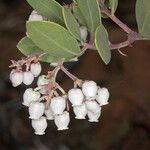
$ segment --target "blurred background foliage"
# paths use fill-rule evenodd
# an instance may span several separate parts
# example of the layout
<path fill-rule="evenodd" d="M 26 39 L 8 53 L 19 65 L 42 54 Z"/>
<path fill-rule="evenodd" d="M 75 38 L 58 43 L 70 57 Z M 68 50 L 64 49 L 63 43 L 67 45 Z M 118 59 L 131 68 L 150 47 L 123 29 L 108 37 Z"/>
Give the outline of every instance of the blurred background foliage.
<path fill-rule="evenodd" d="M 128 55 L 128 57 L 121 56 L 116 49 L 113 52 L 113 57 L 111 63 L 107 66 L 104 65 L 96 52 L 88 50 L 82 58 L 81 56 L 79 63 L 69 63 L 68 65 L 72 73 L 83 79 L 95 80 L 99 85 L 108 87 L 111 93 L 110 104 L 103 108 L 101 117 L 99 123 L 90 123 L 86 120 L 75 120 L 71 110 L 71 120 L 70 129 L 66 131 L 58 132 L 53 122 L 49 121 L 49 125 L 46 134 L 43 136 L 38 136 L 34 135 L 30 120 L 28 118 L 28 113 L 27 108 L 23 107 L 21 103 L 22 101 L 22 95 L 26 87 L 23 85 L 17 88 L 12 87 L 9 80 L 9 70 L 8 66 L 11 59 L 18 59 L 24 56 L 17 51 L 16 44 L 25 34 L 25 22 L 32 10 L 25 0 L 0 0 L 0 47 L 1 51 L 0 58 L 0 149 L 3 150 L 69 150 L 150 150 L 150 87 L 150 41 L 142 41 L 136 42 L 133 46 L 122 49 L 122 51 Z M 135 4 L 135 0 L 119 0 L 119 7 L 116 13 L 116 15 L 120 18 L 132 28 L 137 31 L 134 12 Z M 110 20 L 103 20 L 109 32 L 110 40 L 115 43 L 120 42 L 126 39 L 126 34 L 121 30 Z M 60 82 L 66 90 L 70 89 L 73 85 L 70 80 L 61 74 L 60 77 Z M 49 69 L 49 65 L 43 63 L 43 74 Z M 70 3 L 70 0 L 64 1 L 58 0 L 62 3 Z M 33 85 L 35 86 L 36 81 Z"/>

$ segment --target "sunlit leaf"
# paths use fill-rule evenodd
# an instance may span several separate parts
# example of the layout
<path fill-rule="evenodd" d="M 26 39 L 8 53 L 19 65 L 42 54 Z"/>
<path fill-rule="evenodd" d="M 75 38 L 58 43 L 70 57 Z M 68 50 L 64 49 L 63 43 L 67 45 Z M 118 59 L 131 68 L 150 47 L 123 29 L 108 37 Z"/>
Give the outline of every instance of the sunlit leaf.
<path fill-rule="evenodd" d="M 80 48 L 76 39 L 63 27 L 57 24 L 52 22 L 42 21 L 35 21 L 31 22 L 28 22 L 27 25 L 27 31 L 29 35 L 29 36 L 32 40 L 38 47 L 46 52 L 52 56 L 62 58 L 69 59 L 74 58 L 74 57 L 79 55 L 80 53 Z"/>
<path fill-rule="evenodd" d="M 62 25 L 64 24 L 62 12 L 62 7 L 59 3 L 54 0 L 27 0 L 27 1 L 33 8 L 34 9 L 41 15 L 46 17 L 51 21 L 58 23 Z"/>
<path fill-rule="evenodd" d="M 66 26 L 69 31 L 74 37 L 80 41 L 82 41 L 81 36 L 79 25 L 75 18 L 71 12 L 70 9 L 63 8 L 63 15 L 65 23 Z"/>
<path fill-rule="evenodd" d="M 85 23 L 85 24 L 89 30 L 90 31 L 93 33 L 94 33 L 96 29 L 99 25 L 101 22 L 101 18 L 100 9 L 99 5 L 98 0 L 75 0 L 77 1 L 78 9 L 80 9 L 80 12 L 83 17 L 84 17 Z"/>
<path fill-rule="evenodd" d="M 139 32 L 141 35 L 142 36 L 147 39 L 150 39 L 150 0 L 137 0 L 136 5 L 136 17 L 138 26 Z"/>
<path fill-rule="evenodd" d="M 101 25 L 96 29 L 95 38 L 95 45 L 98 51 L 98 52 L 105 64 L 108 64 L 110 62 L 111 58 L 111 52 L 109 48 L 109 45 L 108 34 L 106 30 L 103 25 Z"/>

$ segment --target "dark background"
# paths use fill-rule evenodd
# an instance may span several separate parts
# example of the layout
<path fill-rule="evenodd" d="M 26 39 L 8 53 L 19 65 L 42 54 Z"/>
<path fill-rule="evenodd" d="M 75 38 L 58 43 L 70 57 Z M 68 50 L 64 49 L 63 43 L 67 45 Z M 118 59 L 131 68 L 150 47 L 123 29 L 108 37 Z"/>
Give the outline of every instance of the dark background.
<path fill-rule="evenodd" d="M 81 57 L 79 62 L 75 64 L 69 64 L 71 67 L 70 71 L 82 79 L 88 79 L 96 81 L 101 86 L 108 87 L 111 93 L 110 104 L 102 108 L 102 115 L 98 123 L 90 123 L 86 120 L 75 120 L 72 112 L 70 127 L 70 129 L 66 131 L 58 132 L 53 122 L 49 121 L 49 125 L 45 135 L 43 136 L 38 136 L 34 135 L 30 120 L 28 118 L 28 112 L 26 108 L 21 105 L 22 99 L 22 95 L 26 87 L 22 85 L 16 88 L 12 87 L 8 78 L 10 70 L 8 67 L 11 59 L 18 59 L 23 56 L 18 50 L 17 52 L 16 44 L 25 34 L 25 22 L 32 10 L 25 0 L 0 0 L 0 150 L 79 150 L 150 150 L 150 71 L 150 41 L 143 41 L 135 42 L 132 47 L 128 47 L 121 50 L 129 56 L 127 57 L 121 56 L 117 50 L 113 50 L 112 55 L 113 55 L 111 63 L 107 66 L 105 66 L 95 51 L 88 50 L 83 57 Z M 119 0 L 119 7 L 116 14 L 120 18 L 132 28 L 132 29 L 137 30 L 136 26 L 134 10 L 135 4 L 135 0 Z M 104 20 L 104 22 L 109 31 L 111 41 L 115 43 L 126 39 L 126 34 L 116 26 L 113 22 Z M 64 76 L 60 77 L 64 79 L 59 83 L 67 90 L 73 87 L 72 82 Z M 49 69 L 49 65 L 43 64 L 43 74 Z"/>

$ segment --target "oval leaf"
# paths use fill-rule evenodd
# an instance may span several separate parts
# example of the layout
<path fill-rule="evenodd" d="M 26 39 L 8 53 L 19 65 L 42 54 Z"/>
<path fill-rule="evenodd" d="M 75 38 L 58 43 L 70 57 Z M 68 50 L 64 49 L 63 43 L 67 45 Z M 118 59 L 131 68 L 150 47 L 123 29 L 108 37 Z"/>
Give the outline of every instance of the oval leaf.
<path fill-rule="evenodd" d="M 74 5 L 73 8 L 73 13 L 75 17 L 78 21 L 80 24 L 85 25 L 86 25 L 84 17 L 81 12 L 78 6 Z"/>
<path fill-rule="evenodd" d="M 79 25 L 78 23 L 69 9 L 63 8 L 63 15 L 65 23 L 66 26 L 69 31 L 74 37 L 80 41 L 82 41 L 81 36 Z"/>
<path fill-rule="evenodd" d="M 26 56 L 39 54 L 43 52 L 44 51 L 40 50 L 40 48 L 35 45 L 31 39 L 26 36 L 27 37 L 22 38 L 17 45 L 17 47 L 20 51 L 20 52 Z M 53 57 L 48 54 L 47 54 L 45 55 L 44 55 L 41 57 L 40 58 L 41 61 L 50 63 L 53 62 L 57 62 L 57 61 L 61 59 L 59 58 Z"/>
<path fill-rule="evenodd" d="M 144 38 L 150 39 L 150 24 L 149 26 L 150 22 L 150 0 L 137 0 L 136 5 L 136 17 L 138 26 L 139 32 Z"/>
<path fill-rule="evenodd" d="M 52 56 L 62 58 L 69 59 L 74 58 L 74 57 L 79 55 L 80 53 L 80 48 L 77 41 L 76 40 L 66 29 L 61 26 L 57 24 L 52 22 L 42 21 L 34 21 L 32 22 L 27 22 L 27 31 L 29 35 L 29 36 L 32 40 L 38 47 L 46 52 Z"/>
<path fill-rule="evenodd" d="M 43 16 L 47 17 L 49 20 L 60 24 L 63 25 L 64 25 L 63 17 L 62 12 L 62 6 L 54 0 L 27 0 L 27 1 L 33 8 L 34 9 L 40 14 Z"/>
<path fill-rule="evenodd" d="M 41 52 L 41 50 L 33 43 L 31 39 L 30 40 L 27 36 L 23 38 L 22 38 L 17 45 L 17 47 L 20 51 L 22 53 L 27 56 L 30 55 L 36 54 Z"/>
<path fill-rule="evenodd" d="M 95 38 L 95 45 L 98 51 L 98 52 L 100 55 L 105 64 L 108 64 L 110 62 L 111 58 L 111 52 L 109 48 L 109 45 L 108 34 L 106 30 L 103 25 L 101 25 L 96 29 Z"/>
<path fill-rule="evenodd" d="M 109 0 L 110 4 L 111 13 L 113 16 L 117 8 L 118 4 L 118 0 Z"/>
<path fill-rule="evenodd" d="M 101 18 L 100 9 L 99 5 L 98 0 L 84 0 L 86 1 L 80 0 L 76 0 L 81 13 L 84 18 L 85 22 L 86 25 L 90 32 L 91 31 L 93 33 L 95 33 L 96 28 L 98 27 L 101 22 Z"/>

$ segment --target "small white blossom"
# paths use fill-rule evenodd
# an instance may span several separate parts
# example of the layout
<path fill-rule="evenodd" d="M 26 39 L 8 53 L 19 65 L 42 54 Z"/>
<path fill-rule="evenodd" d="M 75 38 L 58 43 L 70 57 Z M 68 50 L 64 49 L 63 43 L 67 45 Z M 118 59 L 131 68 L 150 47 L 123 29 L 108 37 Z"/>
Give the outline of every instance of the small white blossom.
<path fill-rule="evenodd" d="M 82 86 L 82 90 L 84 95 L 85 95 L 87 99 L 95 99 L 98 87 L 96 83 L 93 81 L 85 81 Z"/>
<path fill-rule="evenodd" d="M 49 83 L 50 79 L 49 78 L 48 79 L 46 75 L 43 75 L 39 76 L 37 83 L 38 87 L 45 85 Z M 40 93 L 43 94 L 47 94 L 48 93 L 48 89 L 46 87 L 42 87 L 40 90 Z"/>
<path fill-rule="evenodd" d="M 97 100 L 97 102 L 101 105 L 99 106 L 107 105 L 108 104 L 108 100 L 110 95 L 108 89 L 106 88 L 102 88 L 98 89 L 96 100 Z"/>
<path fill-rule="evenodd" d="M 94 113 L 90 111 L 88 111 L 88 115 L 87 113 L 89 120 L 87 121 L 92 122 L 98 122 L 100 120 L 98 120 L 101 114 L 101 110 L 100 108 L 100 111 L 96 112 L 98 113 Z"/>
<path fill-rule="evenodd" d="M 54 115 L 50 106 L 48 109 L 46 109 L 44 113 L 45 113 L 47 120 L 54 120 Z"/>
<path fill-rule="evenodd" d="M 84 99 L 84 96 L 81 90 L 79 89 L 74 89 L 76 88 L 72 89 L 68 92 L 68 98 L 69 100 L 72 104 L 72 106 L 76 106 L 81 105 Z"/>
<path fill-rule="evenodd" d="M 51 99 L 51 103 L 50 106 L 54 114 L 55 115 L 62 114 L 66 107 L 66 101 L 64 97 L 63 97 L 57 96 L 59 97 L 55 97 Z"/>
<path fill-rule="evenodd" d="M 29 113 L 30 117 L 28 118 L 33 119 L 39 119 L 44 113 L 44 111 L 45 107 L 43 103 L 37 102 L 31 102 L 29 106 Z"/>
<path fill-rule="evenodd" d="M 64 112 L 62 112 L 64 113 L 60 115 L 56 115 L 54 121 L 58 129 L 56 130 L 64 130 L 68 129 L 68 126 L 70 121 L 70 117 L 68 112 L 66 111 Z"/>
<path fill-rule="evenodd" d="M 37 63 L 32 63 L 30 67 L 30 70 L 32 74 L 36 77 L 40 75 L 42 68 L 41 69 L 41 65 L 38 61 Z"/>
<path fill-rule="evenodd" d="M 81 104 L 83 105 L 77 106 L 75 106 L 74 105 L 73 110 L 76 116 L 75 118 L 78 119 L 85 119 L 85 117 L 87 114 L 87 109 L 85 105 L 85 103 Z"/>
<path fill-rule="evenodd" d="M 23 73 L 23 82 L 25 85 L 29 85 L 33 82 L 34 78 L 33 74 L 29 71 L 27 71 Z"/>
<path fill-rule="evenodd" d="M 30 15 L 28 20 L 31 21 L 42 21 L 43 19 L 44 18 L 40 15 L 34 10 L 33 10 Z"/>
<path fill-rule="evenodd" d="M 12 71 L 10 75 L 10 79 L 12 83 L 13 86 L 16 87 L 20 85 L 23 81 L 23 72 L 21 71 Z"/>
<path fill-rule="evenodd" d="M 47 122 L 45 117 L 40 117 L 42 118 L 32 120 L 32 124 L 31 122 L 33 128 L 34 128 L 36 136 L 37 135 L 41 135 L 45 134 L 45 131 L 47 127 Z"/>
<path fill-rule="evenodd" d="M 88 34 L 87 28 L 84 26 L 80 26 L 80 31 L 82 40 L 85 41 L 86 41 Z"/>
<path fill-rule="evenodd" d="M 22 104 L 26 106 L 29 106 L 30 103 L 34 101 L 37 101 L 40 97 L 40 93 L 37 91 L 35 91 L 31 88 L 27 88 L 29 89 L 26 89 L 23 95 L 23 103 Z"/>
<path fill-rule="evenodd" d="M 98 103 L 94 100 L 86 100 L 85 104 L 86 104 L 87 109 L 92 112 L 97 113 L 100 109 L 100 107 Z"/>

